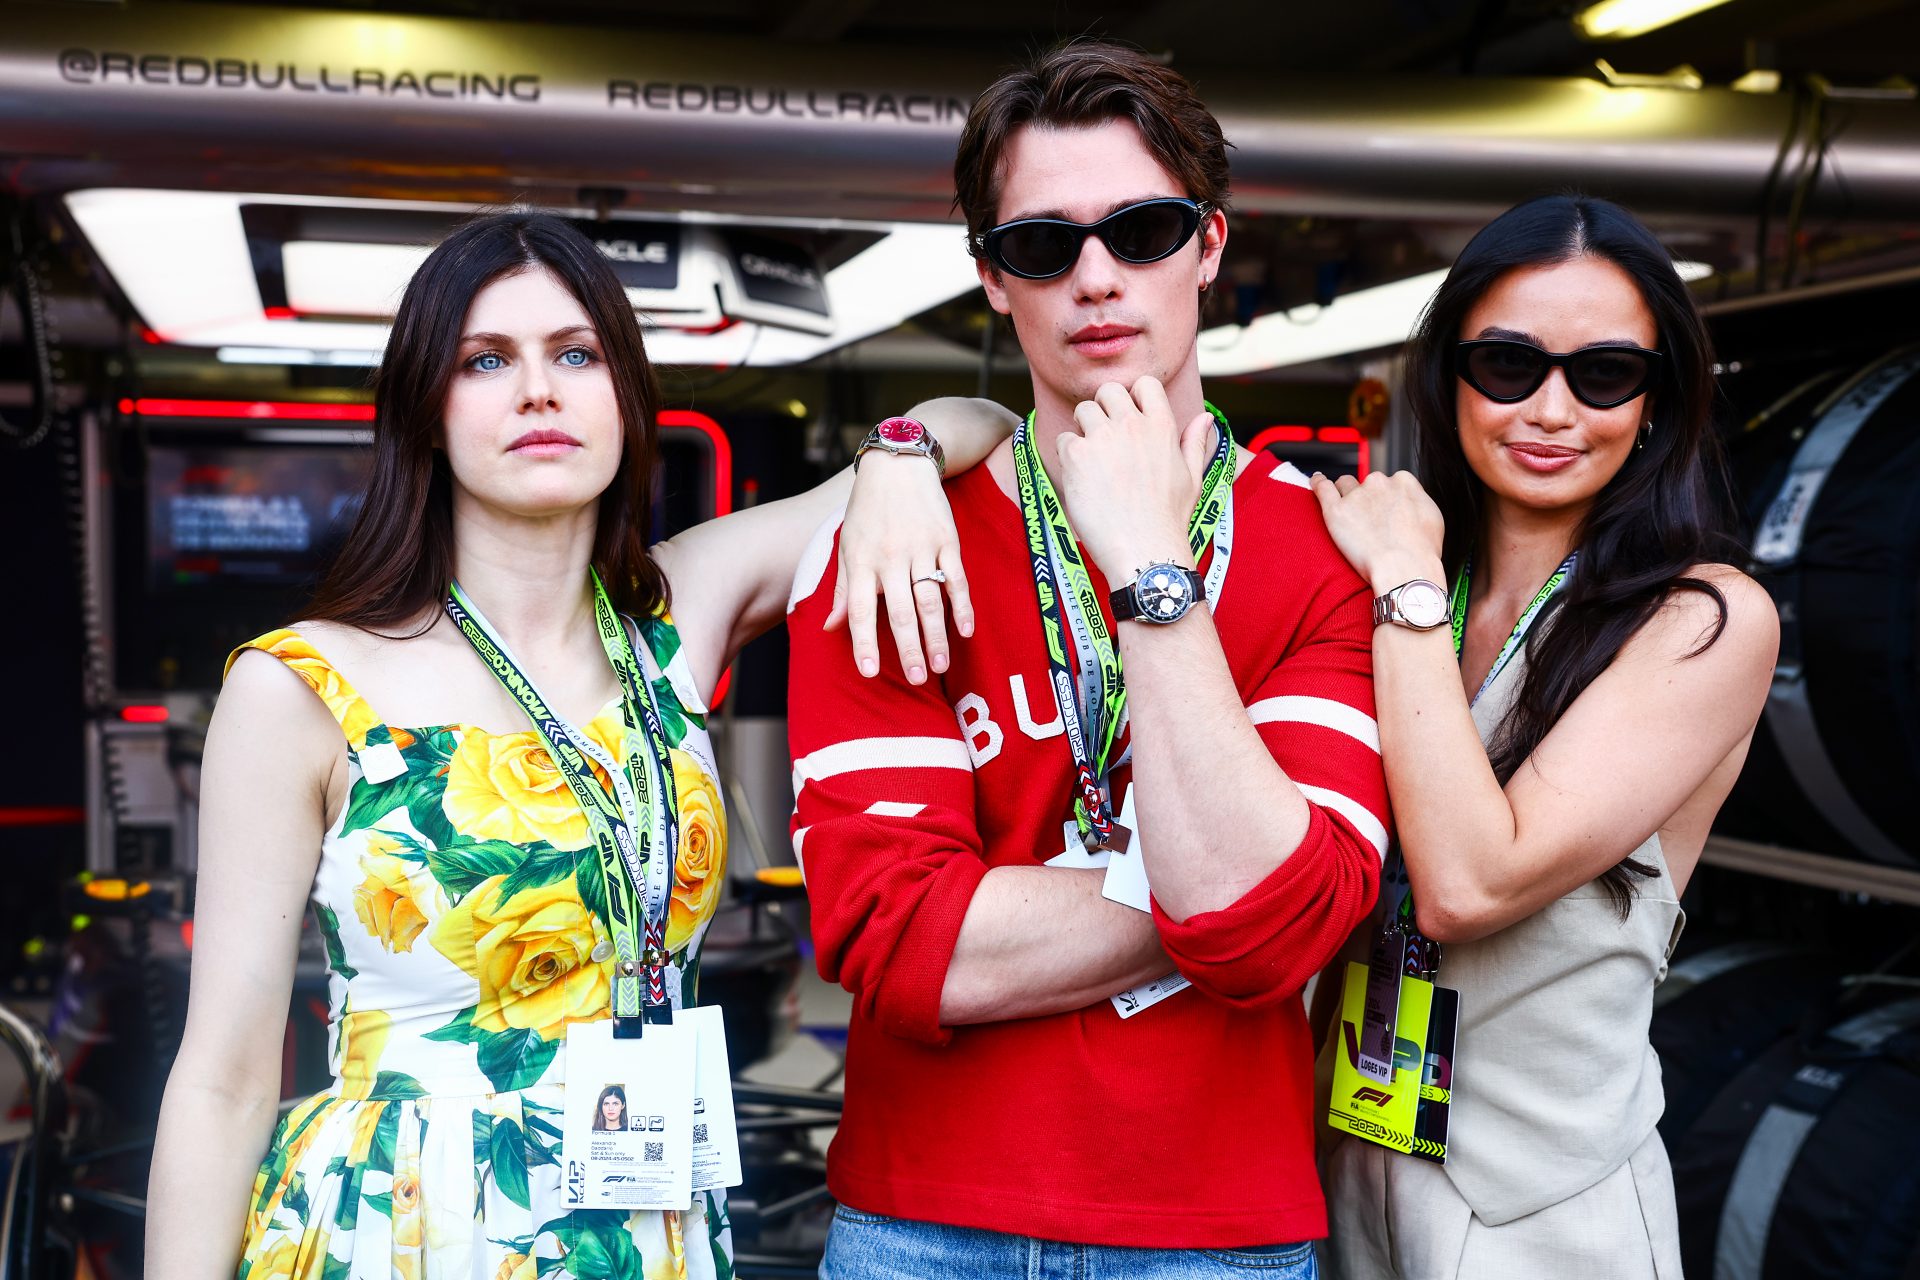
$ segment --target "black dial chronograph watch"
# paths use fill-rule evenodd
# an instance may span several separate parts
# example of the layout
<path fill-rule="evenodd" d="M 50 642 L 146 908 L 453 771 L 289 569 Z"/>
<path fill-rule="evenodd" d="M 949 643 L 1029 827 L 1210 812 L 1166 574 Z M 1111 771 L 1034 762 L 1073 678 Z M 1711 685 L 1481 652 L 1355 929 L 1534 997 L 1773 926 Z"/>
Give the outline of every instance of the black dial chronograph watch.
<path fill-rule="evenodd" d="M 1205 596 L 1204 582 L 1196 571 L 1165 563 L 1149 564 L 1141 571 L 1136 581 L 1113 592 L 1110 601 L 1116 621 L 1135 620 L 1163 625 L 1179 621 Z"/>

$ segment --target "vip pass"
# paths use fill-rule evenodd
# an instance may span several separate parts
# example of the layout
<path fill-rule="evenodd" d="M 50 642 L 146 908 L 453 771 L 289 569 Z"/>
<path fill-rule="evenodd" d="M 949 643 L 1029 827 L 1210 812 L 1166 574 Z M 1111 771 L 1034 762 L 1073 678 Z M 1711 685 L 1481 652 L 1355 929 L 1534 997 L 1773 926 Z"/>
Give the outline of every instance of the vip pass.
<path fill-rule="evenodd" d="M 1032 441 L 1033 414 L 1014 431 L 1013 450 L 1020 499 L 1048 651 L 1049 677 L 1076 769 L 1074 816 L 1084 842 L 1091 848 L 1108 848 L 1119 838 L 1106 784 L 1116 735 L 1125 717 L 1126 693 L 1117 650 L 1061 500 L 1039 459 Z M 1230 545 L 1235 454 L 1229 425 L 1216 407 L 1206 404 L 1218 427 L 1216 443 L 1189 526 L 1189 548 L 1197 560 L 1211 542 L 1216 548 L 1207 583 L 1208 595 L 1215 598 L 1224 575 Z M 1079 674 L 1078 691 L 1066 658 L 1066 636 L 1070 632 Z"/>
<path fill-rule="evenodd" d="M 672 1007 L 666 984 L 665 928 L 671 875 L 678 844 L 677 804 L 667 740 L 657 706 L 626 628 L 612 607 L 597 572 L 590 570 L 597 633 L 621 686 L 627 755 L 619 762 L 583 731 L 565 721 L 539 692 L 495 630 L 455 582 L 449 587 L 445 611 L 497 678 L 528 715 L 558 769 L 586 815 L 603 874 L 616 969 L 612 987 L 616 1037 L 637 1036 L 644 1022 L 672 1022 Z M 599 764 L 612 783 L 612 795 L 594 779 L 590 762 Z M 595 953 L 596 962 L 611 956 Z"/>

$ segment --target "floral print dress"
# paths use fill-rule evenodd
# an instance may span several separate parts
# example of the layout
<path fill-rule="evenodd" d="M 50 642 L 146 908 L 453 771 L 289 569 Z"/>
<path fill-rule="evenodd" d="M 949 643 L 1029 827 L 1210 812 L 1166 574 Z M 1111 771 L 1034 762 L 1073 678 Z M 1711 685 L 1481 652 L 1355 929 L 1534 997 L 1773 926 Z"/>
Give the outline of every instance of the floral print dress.
<path fill-rule="evenodd" d="M 594 1280 L 726 1280 L 733 1275 L 725 1193 L 699 1192 L 686 1212 L 563 1209 L 559 1156 L 567 1024 L 608 1018 L 612 962 L 592 959 L 604 939 L 605 890 L 585 816 L 534 730 L 494 735 L 472 726 L 391 727 L 299 633 L 280 629 L 246 644 L 283 660 L 326 702 L 349 742 L 349 787 L 343 811 L 325 835 L 312 900 L 331 966 L 330 1048 L 335 1085 L 297 1105 L 278 1126 L 256 1179 L 237 1280 Z M 669 737 L 681 828 L 665 942 L 680 980 L 670 985 L 674 1004 L 694 1004 L 700 946 L 724 882 L 727 828 L 704 713 L 668 616 L 641 621 L 639 653 Z M 584 728 L 616 759 L 626 758 L 622 707 L 616 698 Z"/>

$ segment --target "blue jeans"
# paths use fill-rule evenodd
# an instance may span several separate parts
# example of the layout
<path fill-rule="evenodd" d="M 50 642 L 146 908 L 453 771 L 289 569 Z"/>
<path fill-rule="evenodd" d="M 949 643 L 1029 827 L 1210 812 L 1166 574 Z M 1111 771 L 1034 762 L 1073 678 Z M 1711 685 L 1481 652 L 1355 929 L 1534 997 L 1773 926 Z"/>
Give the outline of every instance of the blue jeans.
<path fill-rule="evenodd" d="M 819 1280 L 1317 1280 L 1318 1274 L 1312 1243 L 1228 1249 L 1154 1249 L 1060 1243 L 988 1231 L 868 1214 L 844 1207 L 837 1208 Z"/>

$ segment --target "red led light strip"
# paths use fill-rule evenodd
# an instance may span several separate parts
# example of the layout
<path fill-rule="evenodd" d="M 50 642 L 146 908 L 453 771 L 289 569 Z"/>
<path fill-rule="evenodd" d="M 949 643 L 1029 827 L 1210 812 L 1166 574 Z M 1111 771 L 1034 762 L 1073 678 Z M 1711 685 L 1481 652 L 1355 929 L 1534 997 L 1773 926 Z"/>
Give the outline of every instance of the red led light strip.
<path fill-rule="evenodd" d="M 372 404 L 342 403 L 206 400 L 139 398 L 120 400 L 119 407 L 121 413 L 152 417 L 301 421 L 372 422 L 374 415 Z"/>
<path fill-rule="evenodd" d="M 1250 450 L 1257 453 L 1275 444 L 1302 443 L 1352 444 L 1357 447 L 1357 477 L 1364 479 L 1370 472 L 1370 441 L 1351 426 L 1325 426 L 1317 429 L 1302 425 L 1275 425 L 1258 432 L 1247 445 Z"/>

